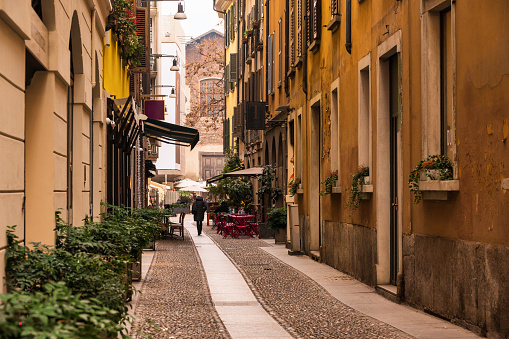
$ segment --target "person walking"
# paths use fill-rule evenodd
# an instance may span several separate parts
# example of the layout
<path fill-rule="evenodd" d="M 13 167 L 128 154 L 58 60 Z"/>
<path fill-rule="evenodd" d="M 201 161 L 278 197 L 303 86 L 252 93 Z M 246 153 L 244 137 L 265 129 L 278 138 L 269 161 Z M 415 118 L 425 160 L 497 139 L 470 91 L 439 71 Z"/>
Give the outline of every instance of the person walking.
<path fill-rule="evenodd" d="M 205 212 L 207 208 L 206 204 L 201 196 L 197 196 L 195 201 L 192 207 L 192 212 L 197 225 L 198 235 L 201 235 L 202 229 L 202 225 L 204 217 Z"/>

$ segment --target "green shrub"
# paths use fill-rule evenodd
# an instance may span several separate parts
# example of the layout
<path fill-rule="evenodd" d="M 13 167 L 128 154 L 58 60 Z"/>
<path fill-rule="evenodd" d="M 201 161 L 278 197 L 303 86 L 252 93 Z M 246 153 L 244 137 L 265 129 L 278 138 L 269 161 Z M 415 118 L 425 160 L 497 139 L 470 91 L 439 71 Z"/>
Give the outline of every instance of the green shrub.
<path fill-rule="evenodd" d="M 267 214 L 267 218 L 269 223 L 269 227 L 274 230 L 283 229 L 281 228 L 286 228 L 287 224 L 287 212 L 286 208 L 274 208 L 269 212 Z"/>
<path fill-rule="evenodd" d="M 33 293 L 20 290 L 4 295 L 0 295 L 0 338 L 93 338 L 108 337 L 113 338 L 123 331 L 124 324 L 110 320 L 118 317 L 117 311 L 111 309 L 101 304 L 101 301 L 95 298 L 85 299 L 74 291 L 66 286 L 64 282 L 49 282 L 41 286 L 40 290 Z M 124 333 L 121 337 L 128 338 Z"/>
<path fill-rule="evenodd" d="M 35 243 L 32 248 L 19 245 L 12 226 L 7 234 L 8 240 L 6 278 L 8 291 L 23 291 L 30 293 L 43 292 L 46 284 L 52 281 L 61 281 L 76 294 L 80 294 L 85 298 L 95 298 L 100 301 L 103 306 L 116 311 L 116 318 L 110 320 L 119 321 L 127 315 L 125 295 L 132 287 L 126 280 L 127 269 L 125 262 L 116 258 L 81 252 L 72 253 L 60 248 L 53 248 Z"/>

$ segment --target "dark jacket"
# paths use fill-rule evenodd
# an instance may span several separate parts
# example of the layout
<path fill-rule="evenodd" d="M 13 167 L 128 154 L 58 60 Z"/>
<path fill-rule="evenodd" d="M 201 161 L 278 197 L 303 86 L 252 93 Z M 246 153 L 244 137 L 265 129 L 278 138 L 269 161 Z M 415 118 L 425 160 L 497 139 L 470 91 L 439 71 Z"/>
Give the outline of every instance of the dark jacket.
<path fill-rule="evenodd" d="M 202 197 L 198 196 L 192 207 L 192 212 L 194 216 L 194 221 L 203 221 L 204 217 L 204 214 L 207 209 L 206 203 L 204 202 Z"/>

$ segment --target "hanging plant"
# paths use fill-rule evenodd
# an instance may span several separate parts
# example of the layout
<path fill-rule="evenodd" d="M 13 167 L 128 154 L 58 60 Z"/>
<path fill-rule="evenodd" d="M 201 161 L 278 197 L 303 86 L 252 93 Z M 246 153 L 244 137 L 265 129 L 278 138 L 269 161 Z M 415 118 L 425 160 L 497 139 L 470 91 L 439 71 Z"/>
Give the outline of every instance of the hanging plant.
<path fill-rule="evenodd" d="M 136 29 L 136 20 L 135 15 L 133 15 L 131 3 L 127 0 L 116 0 L 114 7 L 115 26 L 114 31 L 118 39 L 120 54 L 123 60 L 132 67 L 135 67 L 141 64 L 140 60 L 143 55 L 145 48 L 137 34 Z"/>
<path fill-rule="evenodd" d="M 338 180 L 338 170 L 331 172 L 331 175 L 321 183 L 324 184 L 325 184 L 325 190 L 321 191 L 320 192 L 320 196 L 321 196 L 332 193 L 332 188 L 337 180 Z"/>
<path fill-rule="evenodd" d="M 425 160 L 421 160 L 417 166 L 410 172 L 408 184 L 411 192 L 414 194 L 414 204 L 418 204 L 422 199 L 422 193 L 419 189 L 419 180 L 421 176 L 421 172 L 424 171 L 427 178 L 431 180 L 453 180 L 453 166 L 449 158 L 444 155 L 430 155 Z M 435 170 L 434 173 L 429 170 Z"/>
<path fill-rule="evenodd" d="M 346 207 L 351 210 L 350 217 L 356 209 L 357 209 L 361 202 L 361 186 L 363 185 L 365 177 L 369 176 L 369 167 L 359 167 L 357 171 L 352 174 L 352 184 L 350 190 L 350 196 Z"/>
<path fill-rule="evenodd" d="M 294 178 L 296 179 L 291 179 L 288 184 L 289 188 L 289 192 L 292 197 L 296 194 L 298 189 L 301 182 L 301 179 L 299 178 Z"/>

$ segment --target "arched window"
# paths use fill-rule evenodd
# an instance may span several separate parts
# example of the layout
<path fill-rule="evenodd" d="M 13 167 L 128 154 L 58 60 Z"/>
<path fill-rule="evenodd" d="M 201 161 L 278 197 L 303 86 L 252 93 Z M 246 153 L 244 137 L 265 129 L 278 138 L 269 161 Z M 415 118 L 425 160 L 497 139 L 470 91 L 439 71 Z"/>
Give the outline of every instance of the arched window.
<path fill-rule="evenodd" d="M 222 96 L 223 90 L 221 80 L 220 78 L 207 78 L 200 80 L 200 109 L 202 117 L 219 117 L 223 106 Z"/>

